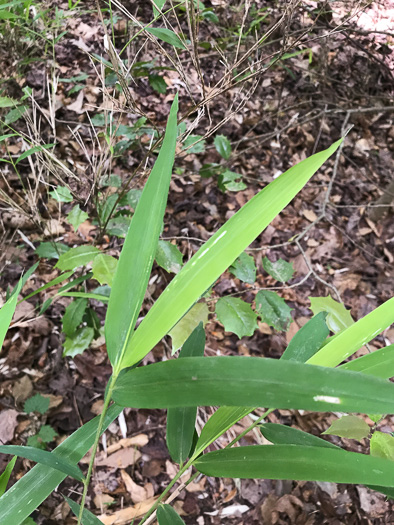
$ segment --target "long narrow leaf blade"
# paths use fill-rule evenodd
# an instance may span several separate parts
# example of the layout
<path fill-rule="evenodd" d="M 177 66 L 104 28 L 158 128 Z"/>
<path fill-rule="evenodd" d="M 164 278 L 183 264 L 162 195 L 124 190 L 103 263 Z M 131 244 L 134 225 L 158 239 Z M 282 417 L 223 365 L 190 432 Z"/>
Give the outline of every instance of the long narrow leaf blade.
<path fill-rule="evenodd" d="M 191 307 L 233 262 L 243 252 L 294 197 L 329 157 L 337 150 L 343 138 L 326 150 L 312 156 L 293 167 L 272 182 L 257 194 L 221 227 L 199 250 L 187 263 L 164 291 L 134 334 L 129 344 L 132 349 L 124 360 L 123 366 L 131 366 L 139 362 L 170 330 L 187 312 Z"/>
<path fill-rule="evenodd" d="M 37 294 L 51 287 L 61 283 L 62 282 L 69 278 L 74 272 L 73 271 L 69 271 L 67 272 L 62 274 L 53 279 L 49 282 L 39 288 L 31 293 L 27 296 L 23 298 L 23 301 L 25 301 Z"/>
<path fill-rule="evenodd" d="M 179 464 L 183 463 L 189 455 L 193 441 L 195 426 L 197 407 L 181 407 L 168 409 L 167 414 L 166 443 L 172 459 Z M 205 333 L 202 321 L 185 342 L 180 353 L 179 358 L 203 356 L 205 347 Z"/>
<path fill-rule="evenodd" d="M 303 409 L 307 410 L 373 413 L 394 413 L 394 384 L 368 375 L 343 370 L 313 366 L 296 362 L 263 358 L 222 356 L 224 357 L 194 357 L 157 363 L 145 367 L 132 369 L 120 377 L 115 386 L 113 398 L 119 405 L 140 408 L 167 408 L 181 406 L 217 406 L 274 407 L 285 409 Z"/>
<path fill-rule="evenodd" d="M 329 332 L 325 320 L 326 314 L 323 312 L 315 316 L 298 331 L 281 357 L 284 360 L 291 360 L 300 362 L 304 362 L 319 349 Z M 194 452 L 193 457 L 197 457 L 201 452 L 241 419 L 251 413 L 256 408 L 234 407 L 223 406 L 218 408 L 205 425 L 202 430 Z"/>
<path fill-rule="evenodd" d="M 281 358 L 285 360 L 292 360 L 304 363 L 317 352 L 329 334 L 329 330 L 325 322 L 325 319 L 327 315 L 325 312 L 320 312 L 306 323 L 293 337 Z"/>
<path fill-rule="evenodd" d="M 43 465 L 37 465 L 27 473 L 0 498 L 0 515 L 3 523 L 9 525 L 20 525 L 50 494 L 66 477 L 63 473 Z M 99 420 L 98 416 L 80 428 L 58 446 L 55 450 L 56 454 L 66 460 L 75 463 L 79 462 L 82 458 L 89 450 L 93 444 L 96 433 Z M 103 432 L 122 411 L 120 407 L 113 405 L 109 409 L 105 418 L 103 428 Z"/>
<path fill-rule="evenodd" d="M 287 444 L 307 446 L 331 448 L 340 449 L 340 448 L 333 444 L 318 437 L 288 426 L 279 424 L 270 423 L 266 423 L 259 426 L 260 430 L 264 437 L 272 443 L 276 445 L 283 445 Z"/>
<path fill-rule="evenodd" d="M 331 443 L 320 438 L 294 428 L 279 424 L 267 423 L 260 426 L 260 430 L 264 436 L 275 445 L 297 445 L 319 447 L 332 448 L 341 450 L 339 447 Z M 369 488 L 380 492 L 391 498 L 394 498 L 394 489 L 392 488 L 374 485 L 368 485 Z"/>
<path fill-rule="evenodd" d="M 254 478 L 322 481 L 339 483 L 370 484 L 394 487 L 394 476 L 393 461 L 333 448 L 301 446 L 295 445 L 265 445 L 231 448 L 209 453 L 197 459 L 194 465 L 202 473 L 211 476 L 234 478 Z"/>
<path fill-rule="evenodd" d="M 0 453 L 6 454 L 10 454 L 22 457 L 57 470 L 80 481 L 83 481 L 83 475 L 80 469 L 75 465 L 61 457 L 53 453 L 33 447 L 26 446 L 4 445 L 0 445 Z"/>
<path fill-rule="evenodd" d="M 370 341 L 394 322 L 394 297 L 393 297 L 364 317 L 349 327 L 338 334 L 333 341 L 328 343 L 307 361 L 310 364 L 329 367 L 333 367 L 338 365 L 343 361 L 354 353 L 366 343 Z"/>
<path fill-rule="evenodd" d="M 204 426 L 197 442 L 193 456 L 196 457 L 200 454 L 212 443 L 241 419 L 249 414 L 254 409 L 249 407 L 240 407 L 222 406 L 212 415 Z"/>
<path fill-rule="evenodd" d="M 1 475 L 0 476 L 0 496 L 2 496 L 6 490 L 7 485 L 13 469 L 15 465 L 17 459 L 16 455 L 7 465 L 5 469 Z"/>
<path fill-rule="evenodd" d="M 21 280 L 14 290 L 11 296 L 3 306 L 0 310 L 0 350 L 2 346 L 7 332 L 13 317 L 15 310 L 19 293 L 23 284 Z"/>
<path fill-rule="evenodd" d="M 340 369 L 355 371 L 370 375 L 384 379 L 388 379 L 394 376 L 394 344 L 388 346 L 353 360 L 338 367 Z"/>
<path fill-rule="evenodd" d="M 169 504 L 163 504 L 158 507 L 157 513 L 157 519 L 159 525 L 185 525 L 185 523 L 182 519 L 177 513 Z"/>
<path fill-rule="evenodd" d="M 86 508 L 83 510 L 82 521 L 82 525 L 102 525 L 103 522 L 99 519 L 87 509 Z M 76 502 L 64 496 L 64 498 L 67 502 L 75 516 L 79 516 L 80 509 L 80 505 Z"/>
<path fill-rule="evenodd" d="M 162 146 L 160 152 L 143 191 L 130 225 L 115 274 L 109 302 L 105 325 L 105 333 L 108 355 L 113 366 L 119 365 L 123 357 L 136 322 L 144 298 L 156 251 L 163 220 L 174 160 L 177 135 L 177 120 L 178 100 L 177 95 L 172 105 Z"/>

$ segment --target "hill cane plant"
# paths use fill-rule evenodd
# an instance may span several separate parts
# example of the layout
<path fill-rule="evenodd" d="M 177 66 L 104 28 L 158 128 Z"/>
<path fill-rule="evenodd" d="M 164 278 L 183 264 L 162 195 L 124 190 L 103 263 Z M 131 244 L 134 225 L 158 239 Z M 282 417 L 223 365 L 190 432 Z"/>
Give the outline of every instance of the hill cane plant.
<path fill-rule="evenodd" d="M 201 323 L 182 347 L 181 358 L 139 367 L 140 362 L 149 352 L 179 321 L 302 188 L 327 159 L 336 151 L 343 139 L 288 170 L 258 193 L 221 227 L 182 268 L 155 303 L 139 326 L 135 328 L 148 283 L 161 229 L 175 155 L 178 101 L 176 96 L 171 109 L 161 150 L 140 198 L 129 228 L 113 280 L 105 324 L 107 350 L 113 372 L 106 389 L 102 414 L 84 425 L 51 452 L 28 447 L 0 446 L 0 452 L 28 458 L 39 463 L 0 497 L 0 517 L 8 525 L 20 525 L 68 475 L 83 483 L 83 494 L 80 504 L 66 498 L 73 512 L 78 515 L 78 524 L 101 523 L 99 519 L 84 508 L 100 436 L 124 408 L 168 408 L 167 441 L 171 456 L 180 466 L 178 473 L 140 523 L 151 522 L 155 510 L 160 524 L 183 522 L 168 505 L 161 505 L 170 489 L 190 466 L 207 475 L 246 478 L 298 479 L 367 484 L 388 494 L 394 489 L 394 464 L 388 459 L 349 452 L 295 436 L 290 436 L 263 426 L 261 430 L 269 433 L 273 446 L 231 447 L 241 436 L 223 450 L 203 454 L 205 449 L 240 419 L 258 407 L 381 414 L 394 413 L 394 385 L 386 380 L 394 374 L 394 351 L 388 351 L 374 359 L 358 358 L 341 368 L 335 368 L 394 321 L 394 299 L 389 300 L 365 317 L 334 336 L 329 338 L 324 312 L 316 315 L 296 334 L 281 359 L 246 357 L 203 357 L 206 336 Z M 3 341 L 15 308 L 21 282 L 0 312 L 0 335 Z M 194 429 L 197 406 L 220 406 L 197 436 Z M 92 452 L 86 476 L 78 467 L 78 463 L 91 448 Z M 251 426 L 256 426 L 274 408 L 270 409 Z"/>

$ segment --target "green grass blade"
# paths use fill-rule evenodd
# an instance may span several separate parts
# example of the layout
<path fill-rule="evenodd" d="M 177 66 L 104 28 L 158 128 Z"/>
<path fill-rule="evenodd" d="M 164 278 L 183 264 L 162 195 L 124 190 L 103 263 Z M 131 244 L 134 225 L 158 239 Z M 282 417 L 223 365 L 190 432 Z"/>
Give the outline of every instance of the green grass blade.
<path fill-rule="evenodd" d="M 102 525 L 102 521 L 100 520 L 93 514 L 87 509 L 85 508 L 83 512 L 82 519 L 82 525 Z M 63 496 L 65 500 L 66 500 L 72 511 L 75 515 L 77 518 L 79 515 L 80 509 L 80 505 L 76 502 L 67 497 Z"/>
<path fill-rule="evenodd" d="M 340 369 L 355 371 L 370 375 L 384 379 L 388 379 L 394 376 L 394 344 L 393 344 L 353 360 L 338 367 Z"/>
<path fill-rule="evenodd" d="M 125 353 L 139 314 L 146 290 L 156 252 L 164 215 L 174 159 L 177 135 L 177 120 L 178 100 L 176 96 L 172 105 L 162 146 L 157 159 L 143 191 L 130 225 L 115 274 L 109 302 L 105 325 L 105 332 L 108 354 L 113 367 L 118 366 L 123 357 L 128 357 Z"/>
<path fill-rule="evenodd" d="M 44 465 L 37 465 L 27 473 L 0 498 L 0 515 L 3 523 L 9 525 L 20 525 L 51 493 L 65 478 L 65 474 Z M 89 450 L 93 444 L 96 433 L 99 420 L 98 416 L 80 428 L 58 446 L 55 450 L 56 454 L 65 460 L 75 463 L 79 462 L 82 458 Z M 103 432 L 111 423 L 121 412 L 121 408 L 114 405 L 109 408 L 104 423 Z"/>
<path fill-rule="evenodd" d="M 313 175 L 336 150 L 342 142 L 342 138 L 326 150 L 312 156 L 293 167 L 269 184 L 247 203 L 212 236 L 187 263 L 164 291 L 134 334 L 129 344 L 132 349 L 121 364 L 125 367 L 138 363 L 171 329 L 218 278 L 297 194 Z"/>
<path fill-rule="evenodd" d="M 279 424 L 270 423 L 266 423 L 259 426 L 259 428 L 264 437 L 272 443 L 276 445 L 296 445 L 331 448 L 340 449 L 340 448 L 333 444 L 318 437 L 288 426 Z"/>
<path fill-rule="evenodd" d="M 67 272 L 62 274 L 53 279 L 49 282 L 39 288 L 31 293 L 27 296 L 22 299 L 22 301 L 25 301 L 39 293 L 68 279 L 74 272 L 73 271 L 69 271 Z"/>
<path fill-rule="evenodd" d="M 394 298 L 392 298 L 352 325 L 335 336 L 335 340 L 329 342 L 320 350 L 307 361 L 307 363 L 321 366 L 334 367 L 338 365 L 347 358 L 353 354 L 365 344 L 370 341 L 394 322 Z"/>
<path fill-rule="evenodd" d="M 393 462 L 389 460 L 332 448 L 291 445 L 265 445 L 233 448 L 212 452 L 202 456 L 194 463 L 195 467 L 205 475 L 232 478 L 254 478 L 320 481 L 340 483 L 367 484 L 381 485 L 394 487 L 394 475 Z"/>
<path fill-rule="evenodd" d="M 59 292 L 61 293 L 56 294 L 57 296 L 68 297 L 81 298 L 92 299 L 103 302 L 104 303 L 109 301 L 109 297 L 101 294 L 97 294 L 88 292 Z"/>
<path fill-rule="evenodd" d="M 308 359 L 316 353 L 329 335 L 329 330 L 326 324 L 325 319 L 327 315 L 325 312 L 321 312 L 308 321 L 293 337 L 280 359 L 291 360 L 305 363 Z"/>
<path fill-rule="evenodd" d="M 212 443 L 241 419 L 249 414 L 254 409 L 250 407 L 240 407 L 222 406 L 212 415 L 204 426 L 202 430 L 196 445 L 193 457 L 197 457 L 201 453 Z"/>
<path fill-rule="evenodd" d="M 11 296 L 3 306 L 0 310 L 0 350 L 2 346 L 7 332 L 13 317 L 15 310 L 19 293 L 21 289 L 22 285 L 21 279 L 18 284 L 13 291 Z"/>
<path fill-rule="evenodd" d="M 7 465 L 5 469 L 1 475 L 0 476 L 0 496 L 2 496 L 6 490 L 7 485 L 13 469 L 17 459 L 16 455 Z"/>
<path fill-rule="evenodd" d="M 185 523 L 177 513 L 169 504 L 163 504 L 158 507 L 157 514 L 157 520 L 159 525 L 185 525 Z"/>
<path fill-rule="evenodd" d="M 157 363 L 145 367 L 129 370 L 118 379 L 113 392 L 113 398 L 119 405 L 140 408 L 168 408 L 180 406 L 216 406 L 275 407 L 283 409 L 303 409 L 307 410 L 373 413 L 394 413 L 394 384 L 368 375 L 342 370 L 308 365 L 291 361 L 249 357 L 192 357 Z"/>
<path fill-rule="evenodd" d="M 78 480 L 78 481 L 82 481 L 84 477 L 80 469 L 75 465 L 61 457 L 53 453 L 33 447 L 26 446 L 4 445 L 0 445 L 0 453 L 6 454 L 10 454 L 25 458 L 60 471 L 61 472 Z"/>
<path fill-rule="evenodd" d="M 187 458 L 192 447 L 196 420 L 197 407 L 181 407 L 168 409 L 167 414 L 166 443 L 172 459 L 179 464 L 183 463 Z M 202 321 L 185 342 L 180 353 L 179 358 L 190 357 L 198 357 L 203 356 L 205 347 L 205 333 Z"/>

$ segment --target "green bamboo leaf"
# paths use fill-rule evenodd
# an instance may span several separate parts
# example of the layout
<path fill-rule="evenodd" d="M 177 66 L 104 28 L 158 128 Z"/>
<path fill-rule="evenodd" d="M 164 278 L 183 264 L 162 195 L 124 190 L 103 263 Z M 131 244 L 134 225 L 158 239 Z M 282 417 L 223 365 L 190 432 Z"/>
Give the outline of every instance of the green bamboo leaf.
<path fill-rule="evenodd" d="M 293 337 L 290 342 L 284 353 L 282 354 L 281 359 L 301 362 L 305 362 L 318 351 L 323 343 L 329 335 L 329 330 L 325 321 L 328 313 L 321 312 L 308 321 Z"/>
<path fill-rule="evenodd" d="M 260 426 L 260 429 L 265 438 L 275 445 L 284 445 L 286 444 L 319 447 L 333 448 L 341 450 L 340 448 L 333 444 L 320 438 L 297 429 L 283 425 L 270 423 L 266 423 Z M 367 485 L 372 489 L 380 492 L 391 498 L 394 498 L 394 490 L 387 487 Z"/>
<path fill-rule="evenodd" d="M 236 277 L 242 281 L 251 284 L 255 283 L 256 277 L 256 267 L 255 262 L 253 257 L 249 255 L 245 252 L 243 252 L 230 267 L 229 270 Z"/>
<path fill-rule="evenodd" d="M 193 357 L 157 363 L 145 367 L 129 370 L 118 379 L 114 389 L 113 398 L 118 405 L 139 408 L 168 408 L 180 406 L 216 406 L 275 407 L 285 409 L 301 409 L 319 411 L 330 411 L 376 413 L 394 413 L 394 384 L 374 377 L 354 372 L 324 367 L 312 367 L 306 364 L 289 361 L 265 358 L 221 356 L 223 357 Z"/>
<path fill-rule="evenodd" d="M 80 469 L 75 465 L 54 453 L 32 447 L 9 445 L 0 445 L 0 453 L 6 454 L 10 454 L 25 458 L 60 471 L 61 472 L 78 480 L 78 481 L 82 481 L 84 477 Z"/>
<path fill-rule="evenodd" d="M 100 520 L 92 513 L 86 508 L 84 508 L 82 518 L 82 525 L 102 525 L 103 522 Z M 63 496 L 65 500 L 66 500 L 72 511 L 78 518 L 80 510 L 80 505 L 76 502 L 67 497 Z"/>
<path fill-rule="evenodd" d="M 72 248 L 65 253 L 61 255 L 55 267 L 63 271 L 76 269 L 78 267 L 86 265 L 94 259 L 97 254 L 101 253 L 99 249 L 93 246 L 81 246 L 74 248 Z"/>
<path fill-rule="evenodd" d="M 282 259 L 277 260 L 276 262 L 271 262 L 266 256 L 262 261 L 263 269 L 276 280 L 280 282 L 286 282 L 291 279 L 294 273 L 294 269 L 292 264 Z"/>
<path fill-rule="evenodd" d="M 330 341 L 320 350 L 307 361 L 308 363 L 321 366 L 334 367 L 352 355 L 366 343 L 375 337 L 394 322 L 394 297 L 393 297 L 364 317 L 337 335 L 334 340 Z"/>
<path fill-rule="evenodd" d="M 256 296 L 256 310 L 260 315 L 263 322 L 265 322 L 279 331 L 286 331 L 293 320 L 291 314 L 292 309 L 287 305 L 283 298 L 280 297 L 276 292 L 264 290 L 260 290 Z"/>
<path fill-rule="evenodd" d="M 105 303 L 109 301 L 109 297 L 105 295 L 95 293 L 87 292 L 60 292 L 56 295 L 66 297 L 82 298 L 93 299 Z"/>
<path fill-rule="evenodd" d="M 187 458 L 190 452 L 192 446 L 194 434 L 197 409 L 196 407 L 181 407 L 179 408 L 170 408 L 167 412 L 167 425 L 166 436 L 167 446 L 173 461 L 179 464 L 183 463 Z M 185 342 L 178 358 L 203 356 L 205 347 L 205 333 L 203 323 L 201 321 Z"/>
<path fill-rule="evenodd" d="M 388 379 L 394 376 L 394 344 L 388 346 L 375 351 L 360 357 L 342 365 L 338 368 L 342 369 L 356 371 L 384 379 Z"/>
<path fill-rule="evenodd" d="M 259 426 L 260 430 L 264 437 L 272 443 L 276 445 L 296 445 L 331 448 L 340 449 L 340 448 L 333 444 L 318 437 L 288 426 L 279 424 L 270 423 L 266 423 Z"/>
<path fill-rule="evenodd" d="M 5 338 L 5 337 L 10 325 L 13 316 L 15 311 L 19 293 L 23 284 L 21 279 L 18 284 L 15 288 L 10 298 L 6 302 L 0 310 L 0 350 L 2 346 Z"/>
<path fill-rule="evenodd" d="M 36 263 L 30 268 L 25 272 L 21 278 L 21 289 L 23 288 L 26 283 L 30 278 L 33 274 L 37 268 L 39 264 L 39 261 Z M 14 294 L 14 291 L 17 289 L 14 289 L 13 292 Z"/>
<path fill-rule="evenodd" d="M 14 484 L 0 499 L 0 515 L 4 524 L 11 525 L 20 525 L 51 493 L 67 476 L 59 471 L 44 465 L 37 465 Z M 57 456 L 70 463 L 77 464 L 89 450 L 93 444 L 97 429 L 100 416 L 98 416 L 80 428 L 60 444 L 54 451 Z M 103 433 L 116 417 L 118 417 L 122 409 L 114 405 L 109 408 L 104 423 L 102 431 Z"/>
<path fill-rule="evenodd" d="M 162 504 L 158 507 L 157 514 L 157 518 L 159 525 L 185 525 L 185 523 L 177 513 L 170 505 L 166 504 Z"/>
<path fill-rule="evenodd" d="M 388 460 L 332 448 L 291 445 L 265 445 L 233 448 L 212 452 L 202 456 L 195 461 L 194 466 L 205 475 L 232 478 L 252 478 L 321 481 L 340 483 L 367 484 L 383 485 L 394 488 L 394 474 L 393 463 Z"/>
<path fill-rule="evenodd" d="M 56 145 L 52 143 L 52 144 L 41 145 L 39 146 L 35 146 L 24 152 L 19 156 L 15 162 L 15 164 L 17 164 L 21 161 L 30 156 L 33 154 L 46 149 L 52 148 L 52 147 Z M 68 200 L 60 200 L 60 191 L 59 194 L 59 200 L 57 199 L 60 202 L 72 202 Z M 64 188 L 65 191 L 66 189 L 69 194 L 69 190 L 66 188 Z M 60 188 L 64 189 L 62 187 L 58 187 L 58 189 Z M 50 192 L 50 194 L 54 193 L 55 192 Z M 72 200 L 72 197 L 70 193 L 71 199 Z"/>
<path fill-rule="evenodd" d="M 311 310 L 315 315 L 321 312 L 327 312 L 328 314 L 326 322 L 328 327 L 332 332 L 337 333 L 351 326 L 354 322 L 349 310 L 347 310 L 343 304 L 334 300 L 330 295 L 326 297 L 309 297 L 311 304 Z"/>
<path fill-rule="evenodd" d="M 128 344 L 132 351 L 127 351 L 121 367 L 132 366 L 140 361 L 169 331 L 212 285 L 219 277 L 295 196 L 321 166 L 337 149 L 341 143 L 342 138 L 326 150 L 316 154 L 296 165 L 276 179 L 263 189 L 226 222 L 199 250 L 184 266 L 167 287 L 148 313 Z"/>
<path fill-rule="evenodd" d="M 183 43 L 178 36 L 178 35 L 171 30 L 164 28 L 158 28 L 146 27 L 145 30 L 146 31 L 154 36 L 158 39 L 163 41 L 171 45 L 176 48 L 180 49 L 185 50 L 186 48 Z"/>
<path fill-rule="evenodd" d="M 176 96 L 172 105 L 162 147 L 136 208 L 120 257 L 114 279 L 109 302 L 105 325 L 105 334 L 108 354 L 113 367 L 123 368 L 126 364 L 121 360 L 129 360 L 128 347 L 144 297 L 148 283 L 162 225 L 174 160 L 177 135 L 177 120 L 178 100 Z"/>
<path fill-rule="evenodd" d="M 57 285 L 66 280 L 73 274 L 73 270 L 65 273 L 58 276 L 36 290 L 31 293 L 27 296 L 23 298 L 23 302 L 30 298 L 39 293 L 46 290 L 47 289 Z"/>
<path fill-rule="evenodd" d="M 352 415 L 346 415 L 334 421 L 327 430 L 322 433 L 324 435 L 336 435 L 336 436 L 359 440 L 366 438 L 369 434 L 371 430 L 368 424 L 364 420 L 359 417 Z"/>
<path fill-rule="evenodd" d="M 249 414 L 254 409 L 249 407 L 238 407 L 225 406 L 217 408 L 219 409 L 212 415 L 204 426 L 197 442 L 193 455 L 194 458 L 200 454 L 212 443 L 241 419 Z"/>
<path fill-rule="evenodd" d="M 304 362 L 320 347 L 322 341 L 328 334 L 328 329 L 324 322 L 326 314 L 322 313 L 316 316 L 300 329 L 290 342 L 289 346 L 280 359 Z M 233 407 L 222 406 L 213 414 L 203 428 L 199 437 L 193 457 L 197 457 L 201 452 L 241 419 L 249 414 L 255 408 Z M 285 429 L 296 430 L 289 427 L 285 427 Z M 316 330 L 316 335 L 311 334 Z M 303 443 L 294 442 L 298 445 Z M 328 442 L 320 439 L 324 443 Z M 317 322 L 313 320 L 317 318 Z M 308 436 L 308 434 L 302 433 Z"/>
<path fill-rule="evenodd" d="M 220 298 L 216 304 L 215 310 L 218 319 L 224 326 L 225 331 L 235 333 L 240 339 L 245 336 L 252 336 L 257 326 L 257 314 L 252 309 L 250 304 L 238 298 L 232 297 L 223 297 L 225 298 Z"/>
<path fill-rule="evenodd" d="M 5 469 L 1 475 L 0 476 L 0 497 L 3 495 L 6 490 L 8 482 L 17 459 L 16 455 L 7 465 Z"/>

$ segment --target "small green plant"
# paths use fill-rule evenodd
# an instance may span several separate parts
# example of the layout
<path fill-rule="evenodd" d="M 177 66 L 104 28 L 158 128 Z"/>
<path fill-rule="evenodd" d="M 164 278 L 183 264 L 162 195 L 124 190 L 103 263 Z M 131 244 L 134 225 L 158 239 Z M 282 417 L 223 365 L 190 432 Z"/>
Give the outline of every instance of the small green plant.
<path fill-rule="evenodd" d="M 102 414 L 79 429 L 51 452 L 30 447 L 0 446 L 0 452 L 26 457 L 39 463 L 0 498 L 0 514 L 5 523 L 19 525 L 68 475 L 83 483 L 82 502 L 68 501 L 79 522 L 101 523 L 84 507 L 100 436 L 125 407 L 144 408 L 164 408 L 168 409 L 167 442 L 171 457 L 181 465 L 177 474 L 143 519 L 142 524 L 156 511 L 160 525 L 183 522 L 168 505 L 161 505 L 170 489 L 190 466 L 207 475 L 240 478 L 294 479 L 366 484 L 387 494 L 394 488 L 393 464 L 389 454 L 382 458 L 383 439 L 378 432 L 370 456 L 346 451 L 317 438 L 286 427 L 263 424 L 260 429 L 273 446 L 232 447 L 243 434 L 222 450 L 203 454 L 207 447 L 255 407 L 272 407 L 249 428 L 259 425 L 270 411 L 276 408 L 380 414 L 394 413 L 394 385 L 386 380 L 394 374 L 394 346 L 338 366 L 394 321 L 393 298 L 359 321 L 353 323 L 336 301 L 315 298 L 312 302 L 313 318 L 295 335 L 280 360 L 252 357 L 204 357 L 206 306 L 198 302 L 227 268 L 247 282 L 253 279 L 255 268 L 243 251 L 291 200 L 339 146 L 343 139 L 288 170 L 257 194 L 221 227 L 184 266 L 177 255 L 169 266 L 177 274 L 136 329 L 136 324 L 149 280 L 154 259 L 167 258 L 161 253 L 158 258 L 158 246 L 175 154 L 177 135 L 177 97 L 172 106 L 163 143 L 158 158 L 136 205 L 119 261 L 106 258 L 97 248 L 84 246 L 68 250 L 60 256 L 56 266 L 63 272 L 57 282 L 70 277 L 75 270 L 93 261 L 93 274 L 101 284 L 112 280 L 105 326 L 107 350 L 113 371 L 106 390 Z M 291 319 L 279 296 L 260 292 L 256 299 L 256 313 L 247 303 L 222 299 L 217 304 L 218 317 L 241 337 L 253 333 L 258 313 L 272 325 L 285 330 Z M 67 291 L 88 279 L 85 273 L 57 294 L 77 297 L 68 307 L 63 320 L 63 331 L 68 339 L 89 326 L 85 318 L 88 297 L 109 298 L 103 294 Z M 175 352 L 182 345 L 179 358 L 144 366 L 138 366 L 147 353 L 168 333 L 172 333 Z M 11 320 L 22 283 L 21 282 L 0 311 L 0 334 L 3 340 Z M 265 260 L 263 268 L 279 281 L 290 279 L 294 270 L 282 261 Z M 220 406 L 197 436 L 194 431 L 197 406 Z M 92 452 L 87 474 L 83 474 L 77 464 L 91 448 Z M 174 330 L 194 307 L 199 311 L 174 337 Z M 161 252 L 168 252 L 173 248 L 160 246 Z M 335 334 L 329 338 L 329 327 Z"/>

